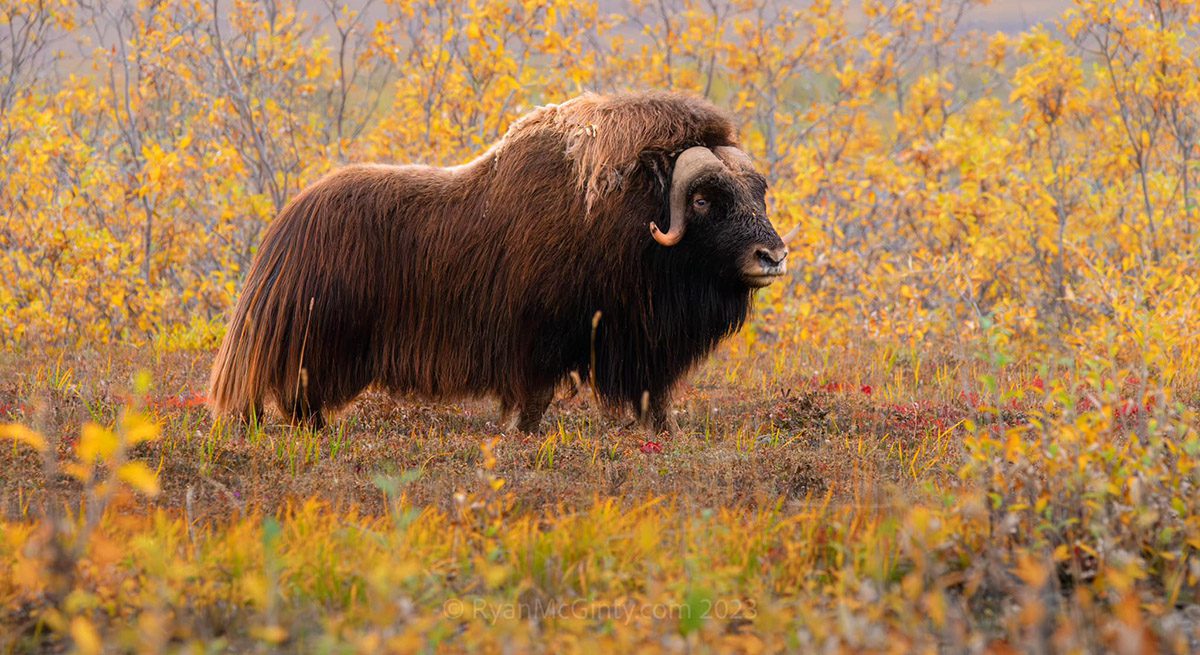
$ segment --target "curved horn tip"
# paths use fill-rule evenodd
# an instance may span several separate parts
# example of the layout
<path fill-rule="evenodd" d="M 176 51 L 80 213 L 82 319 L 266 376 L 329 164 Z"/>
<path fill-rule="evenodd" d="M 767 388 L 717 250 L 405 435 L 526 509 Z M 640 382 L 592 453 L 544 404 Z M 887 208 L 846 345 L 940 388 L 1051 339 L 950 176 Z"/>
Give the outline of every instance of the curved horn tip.
<path fill-rule="evenodd" d="M 782 237 L 782 240 L 785 246 L 791 243 L 801 232 L 802 224 L 797 224 L 792 230 Z"/>
<path fill-rule="evenodd" d="M 652 236 L 656 242 L 663 246 L 669 247 L 678 244 L 683 235 L 682 232 L 676 232 L 675 234 L 663 233 L 655 222 L 649 224 Z"/>

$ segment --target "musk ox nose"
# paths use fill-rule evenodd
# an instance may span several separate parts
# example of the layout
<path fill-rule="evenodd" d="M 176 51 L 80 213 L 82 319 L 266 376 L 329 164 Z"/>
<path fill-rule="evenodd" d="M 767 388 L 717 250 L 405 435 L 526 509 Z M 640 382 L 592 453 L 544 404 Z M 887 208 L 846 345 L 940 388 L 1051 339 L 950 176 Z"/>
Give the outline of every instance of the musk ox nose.
<path fill-rule="evenodd" d="M 756 250 L 755 254 L 759 262 L 767 269 L 772 269 L 782 265 L 788 253 L 787 247 L 771 248 L 760 248 Z"/>
<path fill-rule="evenodd" d="M 787 270 L 785 260 L 788 253 L 786 246 L 781 245 L 777 247 L 758 246 L 744 256 L 741 273 L 743 281 L 753 288 L 759 288 L 767 285 L 783 276 Z"/>

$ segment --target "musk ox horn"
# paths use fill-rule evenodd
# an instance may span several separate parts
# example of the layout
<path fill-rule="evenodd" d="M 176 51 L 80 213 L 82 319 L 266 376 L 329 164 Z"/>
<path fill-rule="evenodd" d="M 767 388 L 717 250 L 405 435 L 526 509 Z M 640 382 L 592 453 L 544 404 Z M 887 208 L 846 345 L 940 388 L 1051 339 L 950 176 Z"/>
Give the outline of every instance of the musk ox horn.
<path fill-rule="evenodd" d="M 687 190 L 692 180 L 698 175 L 715 167 L 724 168 L 724 164 L 717 157 L 712 150 L 701 146 L 686 149 L 677 156 L 673 172 L 669 197 L 670 229 L 664 234 L 654 222 L 650 222 L 650 230 L 653 237 L 660 245 L 668 247 L 676 245 L 682 238 L 686 230 Z"/>
<path fill-rule="evenodd" d="M 731 146 L 718 146 L 713 149 L 715 153 L 721 160 L 727 164 L 736 164 L 744 170 L 753 170 L 753 161 L 746 152 L 739 148 Z"/>
<path fill-rule="evenodd" d="M 799 234 L 801 230 L 802 224 L 797 224 L 792 230 L 782 237 L 782 240 L 785 246 L 789 245 Z"/>

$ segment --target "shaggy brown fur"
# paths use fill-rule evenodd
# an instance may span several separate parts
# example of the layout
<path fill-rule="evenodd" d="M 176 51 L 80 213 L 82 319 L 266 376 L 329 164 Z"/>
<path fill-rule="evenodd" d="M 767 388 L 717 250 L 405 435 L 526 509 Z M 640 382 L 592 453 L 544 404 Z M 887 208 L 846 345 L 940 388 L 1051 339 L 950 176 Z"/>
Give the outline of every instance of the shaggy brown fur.
<path fill-rule="evenodd" d="M 455 167 L 353 165 L 334 171 L 301 192 L 271 224 L 256 255 L 212 371 L 209 399 L 214 413 L 258 414 L 272 402 L 289 418 L 321 424 L 324 412 L 345 405 L 369 385 L 430 398 L 497 395 L 505 411 L 518 409 L 521 429 L 535 429 L 559 382 L 573 372 L 594 382 L 597 393 L 608 403 L 638 408 L 647 393 L 654 425 L 668 426 L 670 388 L 688 368 L 745 320 L 751 289 L 732 272 L 745 249 L 757 243 L 783 247 L 764 215 L 761 177 L 751 170 L 731 173 L 729 211 L 744 218 L 727 222 L 746 228 L 731 236 L 697 223 L 679 245 L 666 249 L 651 239 L 648 222 L 667 227 L 666 194 L 674 154 L 689 146 L 737 146 L 730 118 L 707 102 L 676 94 L 648 93 L 615 96 L 585 95 L 560 105 L 541 107 L 514 123 L 501 140 L 473 162 Z"/>

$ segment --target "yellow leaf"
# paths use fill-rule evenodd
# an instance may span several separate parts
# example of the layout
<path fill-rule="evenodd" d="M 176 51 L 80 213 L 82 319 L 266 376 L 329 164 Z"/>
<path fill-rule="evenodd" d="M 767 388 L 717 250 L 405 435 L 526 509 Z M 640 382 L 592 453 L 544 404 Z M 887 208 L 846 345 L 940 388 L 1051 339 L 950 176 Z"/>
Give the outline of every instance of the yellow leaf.
<path fill-rule="evenodd" d="M 935 591 L 925 596 L 925 603 L 929 616 L 936 626 L 942 627 L 945 623 L 947 611 L 947 605 L 945 597 L 940 591 Z"/>
<path fill-rule="evenodd" d="M 92 423 L 88 423 L 83 426 L 80 440 L 77 449 L 78 457 L 85 462 L 91 462 L 98 458 L 107 460 L 112 457 L 118 446 L 117 436 L 109 430 L 99 425 Z"/>
<path fill-rule="evenodd" d="M 256 628 L 251 631 L 252 636 L 260 640 L 277 645 L 282 643 L 288 638 L 288 634 L 286 630 L 280 626 L 276 625 L 271 625 L 263 627 Z"/>
<path fill-rule="evenodd" d="M 101 652 L 101 641 L 99 635 L 89 620 L 80 616 L 71 620 L 70 633 L 78 652 L 87 655 L 97 654 Z"/>
<path fill-rule="evenodd" d="M 140 461 L 133 461 L 123 465 L 116 471 L 119 478 L 137 490 L 149 496 L 157 495 L 159 491 L 159 485 L 155 473 L 144 463 Z"/>
<path fill-rule="evenodd" d="M 125 425 L 126 442 L 130 446 L 147 441 L 153 441 L 158 438 L 160 431 L 160 426 L 150 421 L 143 415 L 134 413 L 130 413 L 126 418 Z"/>
<path fill-rule="evenodd" d="M 139 370 L 134 377 L 134 388 L 136 393 L 140 395 L 147 393 L 150 389 L 152 381 L 150 373 L 144 370 Z"/>
<path fill-rule="evenodd" d="M 90 465 L 83 465 L 72 462 L 68 462 L 63 465 L 62 470 L 69 475 L 85 483 L 91 479 L 92 475 L 92 467 Z"/>
<path fill-rule="evenodd" d="M 1055 562 L 1063 562 L 1070 558 L 1070 550 L 1066 544 L 1061 544 L 1056 547 L 1053 553 L 1053 558 Z"/>
<path fill-rule="evenodd" d="M 19 443 L 23 443 L 40 452 L 44 452 L 47 447 L 44 437 L 38 433 L 24 426 L 14 423 L 0 425 L 0 437 L 10 438 Z"/>
<path fill-rule="evenodd" d="M 1050 572 L 1048 567 L 1044 566 L 1033 557 L 1025 553 L 1019 553 L 1016 571 L 1017 576 L 1029 586 L 1039 590 L 1042 587 L 1048 577 Z"/>
<path fill-rule="evenodd" d="M 41 593 L 45 586 L 48 575 L 39 559 L 27 559 L 21 558 L 12 567 L 12 583 L 16 585 L 17 589 L 30 593 Z"/>
<path fill-rule="evenodd" d="M 489 588 L 496 588 L 506 580 L 510 573 L 509 568 L 503 565 L 484 565 L 482 572 L 484 580 Z"/>

